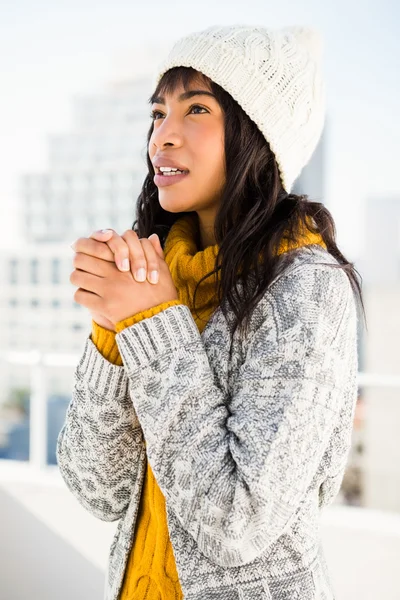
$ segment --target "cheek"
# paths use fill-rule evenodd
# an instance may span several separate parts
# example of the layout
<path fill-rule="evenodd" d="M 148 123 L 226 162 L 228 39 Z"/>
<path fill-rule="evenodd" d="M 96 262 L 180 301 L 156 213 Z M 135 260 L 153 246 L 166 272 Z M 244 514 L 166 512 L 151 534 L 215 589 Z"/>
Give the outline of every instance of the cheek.
<path fill-rule="evenodd" d="M 208 178 L 211 177 L 214 181 L 219 180 L 224 177 L 225 169 L 225 160 L 224 141 L 219 134 L 219 136 L 214 135 L 203 138 L 203 142 L 198 144 L 198 148 L 202 150 L 198 154 L 199 158 L 198 163 L 202 165 L 200 172 L 203 174 L 207 173 Z M 200 175 L 202 176 L 204 182 L 204 175 Z"/>

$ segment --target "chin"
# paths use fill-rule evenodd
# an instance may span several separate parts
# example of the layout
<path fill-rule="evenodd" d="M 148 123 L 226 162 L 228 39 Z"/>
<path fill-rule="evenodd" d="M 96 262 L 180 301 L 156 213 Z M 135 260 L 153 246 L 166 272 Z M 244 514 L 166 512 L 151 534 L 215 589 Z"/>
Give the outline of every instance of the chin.
<path fill-rule="evenodd" d="M 197 210 L 192 206 L 189 205 L 183 201 L 180 201 L 176 199 L 170 198 L 159 198 L 159 204 L 165 211 L 173 213 L 188 212 Z"/>

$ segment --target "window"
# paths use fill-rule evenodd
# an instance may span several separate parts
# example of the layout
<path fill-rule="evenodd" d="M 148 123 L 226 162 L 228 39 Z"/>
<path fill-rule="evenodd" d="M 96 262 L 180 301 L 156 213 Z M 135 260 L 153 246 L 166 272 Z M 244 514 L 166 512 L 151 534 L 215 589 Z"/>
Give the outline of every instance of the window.
<path fill-rule="evenodd" d="M 9 280 L 11 284 L 16 284 L 17 282 L 18 261 L 17 259 L 11 259 L 9 265 L 10 269 L 9 274 Z"/>
<path fill-rule="evenodd" d="M 30 264 L 30 273 L 31 283 L 34 284 L 38 284 L 38 259 L 31 259 Z"/>
<path fill-rule="evenodd" d="M 55 257 L 52 261 L 51 281 L 54 285 L 60 283 L 60 259 L 56 258 Z"/>

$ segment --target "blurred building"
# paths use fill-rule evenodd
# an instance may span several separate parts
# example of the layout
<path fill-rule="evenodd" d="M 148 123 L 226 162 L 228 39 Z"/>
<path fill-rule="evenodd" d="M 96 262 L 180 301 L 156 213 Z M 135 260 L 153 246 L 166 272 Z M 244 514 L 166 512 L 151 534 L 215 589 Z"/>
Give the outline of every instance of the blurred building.
<path fill-rule="evenodd" d="M 76 98 L 73 103 L 73 130 L 67 133 L 49 136 L 49 170 L 44 173 L 26 174 L 21 181 L 21 193 L 25 223 L 26 236 L 29 241 L 43 243 L 64 241 L 72 243 L 77 237 L 89 235 L 96 228 L 109 227 L 124 231 L 132 226 L 136 201 L 146 173 L 146 135 L 150 122 L 150 108 L 146 101 L 150 93 L 150 82 L 147 78 L 110 84 L 105 92 Z"/>
<path fill-rule="evenodd" d="M 73 269 L 72 261 L 73 251 L 70 246 L 78 237 L 87 237 L 96 229 L 110 227 L 120 232 L 131 228 L 135 218 L 136 201 L 147 172 L 146 157 L 147 144 L 146 136 L 150 123 L 148 98 L 151 92 L 151 79 L 140 78 L 110 83 L 104 90 L 75 98 L 72 105 L 73 123 L 71 131 L 48 137 L 48 168 L 45 172 L 24 174 L 19 181 L 26 247 L 3 254 L 0 260 L 1 301 L 0 330 L 3 350 L 12 351 L 27 351 L 35 348 L 45 352 L 79 353 L 90 330 L 91 319 L 88 310 L 73 301 L 74 290 L 68 278 Z M 2 360 L 0 364 L 0 403 L 8 396 L 11 388 L 29 386 L 29 369 L 7 364 Z M 50 377 L 48 393 L 69 393 L 71 377 L 68 369 L 61 369 Z"/>
<path fill-rule="evenodd" d="M 0 282 L 2 291 L 0 320 L 4 345 L 8 350 L 26 351 L 36 348 L 43 351 L 69 352 L 77 350 L 81 333 L 87 323 L 87 314 L 82 306 L 73 301 L 69 276 L 73 268 L 72 263 L 73 250 L 66 244 L 57 244 L 52 242 L 44 244 L 27 244 L 21 252 L 11 251 L 3 254 L 2 261 L 6 268 L 0 269 Z"/>
<path fill-rule="evenodd" d="M 398 442 L 400 427 L 400 386 L 395 384 L 390 385 L 390 381 L 393 377 L 400 381 L 400 352 L 398 343 L 400 333 L 400 196 L 368 198 L 366 202 L 366 245 L 357 267 L 363 278 L 363 286 L 368 329 L 363 336 L 364 371 L 376 375 L 377 384 L 366 387 L 363 396 L 365 400 L 364 450 L 363 465 L 364 480 L 363 485 L 363 504 L 368 507 L 393 511 L 400 511 L 400 446 Z"/>

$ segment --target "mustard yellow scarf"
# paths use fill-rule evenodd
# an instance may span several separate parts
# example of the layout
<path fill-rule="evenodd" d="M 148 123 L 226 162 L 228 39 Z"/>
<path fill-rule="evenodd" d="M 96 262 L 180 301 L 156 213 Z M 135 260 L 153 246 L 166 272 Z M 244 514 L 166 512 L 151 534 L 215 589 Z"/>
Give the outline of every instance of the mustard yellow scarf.
<path fill-rule="evenodd" d="M 201 332 L 216 307 L 215 275 L 210 276 L 199 285 L 196 295 L 196 312 L 193 307 L 193 298 L 195 287 L 202 277 L 213 270 L 218 252 L 218 244 L 209 246 L 202 250 L 198 250 L 195 240 L 198 232 L 198 219 L 196 213 L 187 213 L 173 224 L 168 234 L 164 247 L 164 258 L 168 265 L 178 293 L 180 302 L 190 307 L 194 319 Z M 277 255 L 300 246 L 314 244 L 319 244 L 327 249 L 320 234 L 311 233 L 308 229 L 299 227 L 297 242 L 290 244 L 286 239 L 282 240 Z M 220 271 L 217 275 L 220 280 Z"/>

